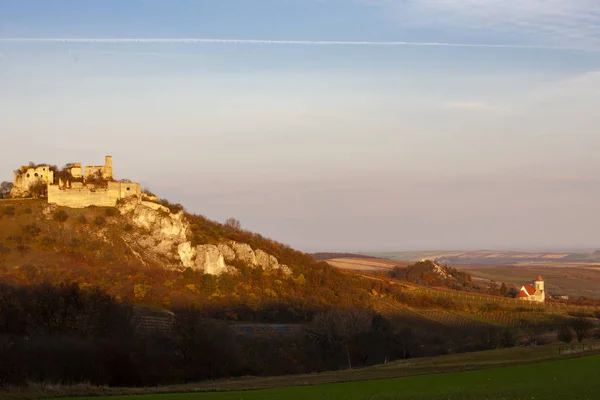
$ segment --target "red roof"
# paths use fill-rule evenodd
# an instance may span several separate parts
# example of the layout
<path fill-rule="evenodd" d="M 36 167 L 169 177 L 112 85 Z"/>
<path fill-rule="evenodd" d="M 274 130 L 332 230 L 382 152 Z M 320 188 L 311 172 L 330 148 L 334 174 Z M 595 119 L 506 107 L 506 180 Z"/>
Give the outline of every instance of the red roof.
<path fill-rule="evenodd" d="M 528 297 L 527 293 L 523 290 L 522 290 L 518 293 L 517 297 L 524 298 L 524 297 Z"/>
<path fill-rule="evenodd" d="M 530 295 L 534 295 L 535 293 L 535 288 L 531 285 L 525 285 L 524 287 L 528 294 Z"/>
<path fill-rule="evenodd" d="M 543 279 L 541 275 L 538 275 L 536 279 L 536 281 L 543 281 Z"/>

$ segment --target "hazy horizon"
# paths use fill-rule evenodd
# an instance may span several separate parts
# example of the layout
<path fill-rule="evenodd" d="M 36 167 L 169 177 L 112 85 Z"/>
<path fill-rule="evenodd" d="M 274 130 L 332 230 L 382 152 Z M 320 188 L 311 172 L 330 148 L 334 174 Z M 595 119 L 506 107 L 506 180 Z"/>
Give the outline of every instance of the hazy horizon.
<path fill-rule="evenodd" d="M 490 1 L 480 5 L 466 0 L 388 0 L 242 1 L 222 2 L 187 0 L 173 4 L 161 0 L 53 2 L 5 0 L 0 6 L 0 181 L 12 179 L 12 170 L 31 161 L 61 165 L 74 161 L 89 165 L 102 163 L 105 155 L 113 155 L 116 178 L 130 178 L 192 211 L 218 221 L 236 216 L 246 228 L 306 251 L 391 251 L 431 249 L 508 250 L 595 249 L 600 218 L 600 157 L 600 114 L 595 111 L 600 99 L 600 3 L 589 0 Z"/>

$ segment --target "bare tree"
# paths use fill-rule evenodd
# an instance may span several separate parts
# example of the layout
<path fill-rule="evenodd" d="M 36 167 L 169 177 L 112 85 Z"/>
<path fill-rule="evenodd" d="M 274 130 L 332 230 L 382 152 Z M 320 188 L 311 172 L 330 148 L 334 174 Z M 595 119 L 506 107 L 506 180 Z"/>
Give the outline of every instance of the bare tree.
<path fill-rule="evenodd" d="M 588 336 L 594 325 L 590 320 L 584 317 L 577 317 L 571 321 L 571 326 L 575 332 L 577 339 L 580 343 Z"/>
<path fill-rule="evenodd" d="M 0 199 L 4 199 L 8 198 L 13 187 L 13 183 L 7 181 L 3 181 L 5 182 L 0 183 Z"/>
<path fill-rule="evenodd" d="M 347 359 L 349 370 L 352 366 L 351 357 L 348 345 L 351 339 L 362 333 L 367 332 L 371 329 L 372 323 L 372 316 L 368 311 L 360 309 L 352 310 L 333 310 L 316 315 L 306 333 L 316 342 L 327 345 L 334 350 L 337 348 L 343 349 Z"/>
<path fill-rule="evenodd" d="M 41 179 L 39 179 L 29 185 L 29 193 L 35 198 L 46 197 L 47 193 L 47 184 Z"/>
<path fill-rule="evenodd" d="M 225 226 L 226 227 L 235 231 L 240 231 L 242 228 L 240 221 L 235 218 L 231 217 L 226 220 L 224 224 Z"/>

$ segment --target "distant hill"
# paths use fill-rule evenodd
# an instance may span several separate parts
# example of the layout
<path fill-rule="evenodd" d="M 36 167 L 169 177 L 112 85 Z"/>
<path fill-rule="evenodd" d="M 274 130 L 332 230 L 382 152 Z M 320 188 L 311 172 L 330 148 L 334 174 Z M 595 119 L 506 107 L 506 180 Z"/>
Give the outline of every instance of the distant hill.
<path fill-rule="evenodd" d="M 492 251 L 488 250 L 474 251 L 433 251 L 414 251 L 382 252 L 368 253 L 369 255 L 380 258 L 386 258 L 394 260 L 411 261 L 419 261 L 423 259 L 434 259 L 441 263 L 455 266 L 464 265 L 509 265 L 540 264 L 562 264 L 579 265 L 593 263 L 600 263 L 600 253 L 596 252 L 528 252 L 506 251 Z"/>

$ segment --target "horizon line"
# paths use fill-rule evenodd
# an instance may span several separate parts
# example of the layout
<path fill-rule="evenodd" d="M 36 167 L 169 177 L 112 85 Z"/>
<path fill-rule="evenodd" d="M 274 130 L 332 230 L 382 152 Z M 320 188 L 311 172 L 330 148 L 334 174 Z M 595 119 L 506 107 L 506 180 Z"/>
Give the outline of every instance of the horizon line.
<path fill-rule="evenodd" d="M 234 39 L 212 38 L 101 38 L 35 38 L 11 37 L 13 38 L 0 38 L 0 43 L 78 43 L 101 44 L 154 43 L 189 44 L 218 44 L 281 45 L 300 45 L 333 46 L 337 45 L 344 46 L 371 46 L 394 47 L 402 46 L 427 47 L 483 48 L 513 49 L 579 51 L 596 52 L 600 49 L 579 48 L 559 46 L 534 45 L 477 43 L 431 42 L 393 41 L 344 41 L 322 40 L 282 40 L 260 39 Z"/>

